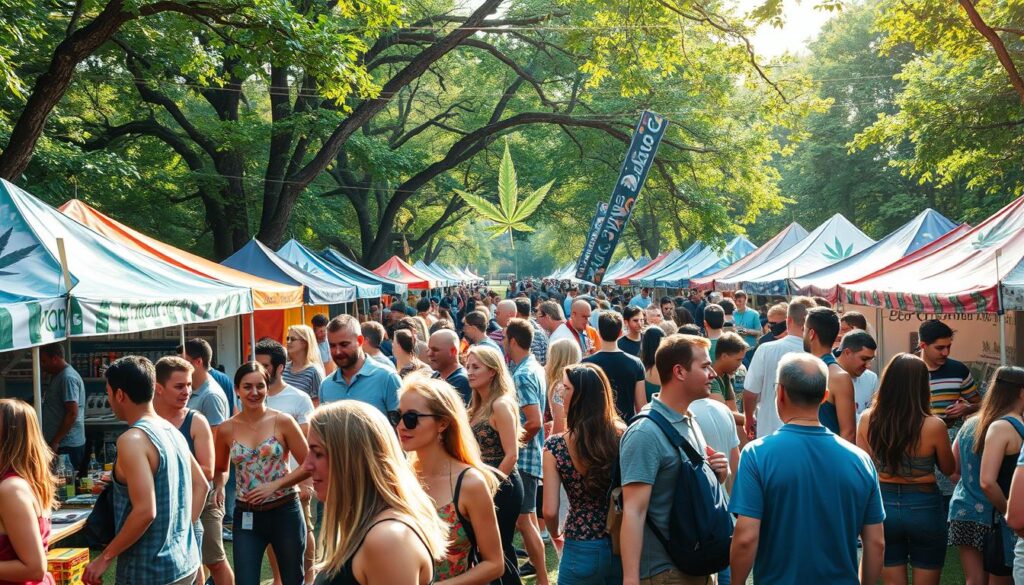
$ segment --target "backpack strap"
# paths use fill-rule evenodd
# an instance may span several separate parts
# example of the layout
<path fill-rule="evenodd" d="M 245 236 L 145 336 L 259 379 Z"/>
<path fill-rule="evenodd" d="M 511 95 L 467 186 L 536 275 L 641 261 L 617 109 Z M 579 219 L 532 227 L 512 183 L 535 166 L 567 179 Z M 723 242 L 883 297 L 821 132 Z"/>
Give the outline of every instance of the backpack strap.
<path fill-rule="evenodd" d="M 453 493 L 453 505 L 458 520 L 466 534 L 470 544 L 469 558 L 471 567 L 479 563 L 479 553 L 475 533 L 469 520 L 463 516 L 459 508 L 459 501 L 463 479 L 468 471 L 473 468 L 470 467 L 461 471 L 457 478 Z"/>
<path fill-rule="evenodd" d="M 689 441 L 679 433 L 665 417 L 659 412 L 651 409 L 644 413 L 634 418 L 639 418 L 642 416 L 649 419 L 656 424 L 672 445 L 683 452 L 693 465 L 699 465 L 705 462 L 704 454 L 698 452 L 695 446 L 691 445 Z"/>
<path fill-rule="evenodd" d="M 1005 420 L 1011 423 L 1011 424 L 1015 429 L 1024 441 L 1024 424 L 1018 419 L 1012 416 L 1006 415 L 1008 416 L 1001 417 L 1001 420 Z"/>

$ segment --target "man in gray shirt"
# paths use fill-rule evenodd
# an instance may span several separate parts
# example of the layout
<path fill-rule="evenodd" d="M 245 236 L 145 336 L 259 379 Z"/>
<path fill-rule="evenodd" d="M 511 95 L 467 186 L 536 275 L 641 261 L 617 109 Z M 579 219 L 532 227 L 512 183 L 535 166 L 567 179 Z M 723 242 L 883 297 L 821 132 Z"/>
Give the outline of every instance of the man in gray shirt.
<path fill-rule="evenodd" d="M 691 576 L 683 573 L 674 566 L 667 552 L 646 523 L 647 516 L 664 533 L 668 533 L 669 516 L 681 461 L 680 451 L 673 446 L 654 421 L 642 418 L 629 427 L 621 440 L 620 461 L 623 491 L 623 515 L 620 535 L 624 585 L 704 585 L 716 582 L 716 575 Z M 691 403 L 710 396 L 710 385 L 715 376 L 708 350 L 710 341 L 701 337 L 677 334 L 665 338 L 656 353 L 655 364 L 662 382 L 661 391 L 641 412 L 651 409 L 662 414 L 686 440 L 700 452 L 707 453 L 707 445 L 700 427 L 688 410 Z M 726 454 L 716 452 L 708 457 L 708 463 L 723 484 L 730 473 Z"/>
<path fill-rule="evenodd" d="M 86 441 L 84 424 L 86 392 L 82 378 L 65 360 L 64 348 L 59 342 L 40 347 L 40 363 L 42 370 L 52 377 L 43 397 L 42 408 L 42 430 L 45 439 L 53 451 L 59 455 L 68 455 L 72 466 L 76 471 L 80 468 L 85 456 L 85 445 Z"/>

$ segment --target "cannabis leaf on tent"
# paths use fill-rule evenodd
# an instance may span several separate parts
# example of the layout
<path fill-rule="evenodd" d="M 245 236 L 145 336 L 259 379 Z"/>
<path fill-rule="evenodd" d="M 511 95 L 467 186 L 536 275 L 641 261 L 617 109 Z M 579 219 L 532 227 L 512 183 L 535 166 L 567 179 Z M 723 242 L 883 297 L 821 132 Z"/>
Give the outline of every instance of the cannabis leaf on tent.
<path fill-rule="evenodd" d="M 31 254 L 40 244 L 35 244 L 13 251 L 5 255 L 4 252 L 8 244 L 13 230 L 13 226 L 0 236 L 0 269 L 9 267 Z M 6 276 L 15 274 L 17 273 L 0 270 L 0 275 Z"/>
<path fill-rule="evenodd" d="M 826 250 L 824 257 L 828 260 L 835 262 L 847 258 L 852 253 L 853 244 L 851 244 L 847 247 L 844 247 L 841 241 L 836 236 L 834 239 L 834 245 L 825 244 Z"/>
<path fill-rule="evenodd" d="M 499 166 L 498 183 L 498 191 L 499 207 L 480 196 L 458 189 L 454 190 L 474 211 L 495 224 L 484 229 L 492 234 L 490 240 L 499 237 L 507 232 L 509 236 L 511 245 L 514 251 L 513 230 L 531 232 L 535 230 L 524 222 L 537 210 L 553 184 L 552 181 L 530 193 L 520 203 L 518 195 L 517 175 L 506 140 L 503 158 Z"/>
<path fill-rule="evenodd" d="M 981 250 L 996 245 L 1013 233 L 1012 227 L 1003 225 L 1002 227 L 998 226 L 994 227 L 986 233 L 980 233 L 977 239 L 972 243 L 972 247 L 977 250 Z"/>

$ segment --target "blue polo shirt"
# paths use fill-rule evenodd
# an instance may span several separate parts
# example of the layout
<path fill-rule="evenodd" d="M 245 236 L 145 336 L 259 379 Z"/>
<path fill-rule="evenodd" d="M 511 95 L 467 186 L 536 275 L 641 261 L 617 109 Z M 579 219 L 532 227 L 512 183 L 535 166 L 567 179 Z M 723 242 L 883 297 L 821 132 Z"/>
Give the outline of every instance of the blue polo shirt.
<path fill-rule="evenodd" d="M 831 585 L 858 585 L 857 540 L 863 526 L 882 523 L 885 517 L 875 467 L 866 453 L 823 427 L 811 427 L 786 424 L 773 434 L 749 443 L 743 451 L 731 496 L 729 508 L 732 513 L 760 520 L 760 536 L 753 570 L 755 583 L 792 584 L 827 583 Z M 815 553 L 794 558 L 794 543 L 814 543 Z"/>
<path fill-rule="evenodd" d="M 502 347 L 495 341 L 488 336 L 486 334 L 479 342 L 474 345 L 490 347 L 498 351 L 498 352 L 504 358 L 504 351 Z"/>
<path fill-rule="evenodd" d="M 641 294 L 637 294 L 629 301 L 628 305 L 639 307 L 637 308 L 645 309 L 651 305 L 652 301 L 650 296 L 645 298 Z"/>
<path fill-rule="evenodd" d="M 346 383 L 340 368 L 320 384 L 319 399 L 322 404 L 348 399 L 362 401 L 375 407 L 386 415 L 390 411 L 398 411 L 398 398 L 397 391 L 401 384 L 401 380 L 395 371 L 384 366 L 368 356 L 364 356 L 364 364 L 350 382 Z"/>

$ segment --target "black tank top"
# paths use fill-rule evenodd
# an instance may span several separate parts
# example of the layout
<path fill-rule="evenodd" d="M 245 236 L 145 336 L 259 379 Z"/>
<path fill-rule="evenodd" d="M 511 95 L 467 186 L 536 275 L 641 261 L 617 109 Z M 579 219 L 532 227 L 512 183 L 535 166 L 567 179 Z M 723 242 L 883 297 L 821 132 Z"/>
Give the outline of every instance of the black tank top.
<path fill-rule="evenodd" d="M 361 547 L 366 537 L 365 534 L 354 552 L 344 564 L 339 572 L 332 576 L 322 573 L 318 575 L 314 582 L 314 585 L 361 585 L 354 575 L 352 566 L 354 557 Z M 398 518 L 386 518 L 376 522 L 370 526 L 366 533 L 367 534 L 376 526 L 384 522 L 393 521 L 399 522 L 409 527 L 425 547 L 426 545 L 418 531 L 409 524 L 403 520 Z"/>
<path fill-rule="evenodd" d="M 997 477 L 997 483 L 1006 498 L 1009 494 L 1013 475 L 1016 469 L 1019 453 L 1005 455 L 1001 463 Z M 1011 423 L 1023 440 L 1024 438 L 1024 424 L 1019 420 L 1011 416 L 1004 416 L 999 420 L 1005 420 Z"/>

